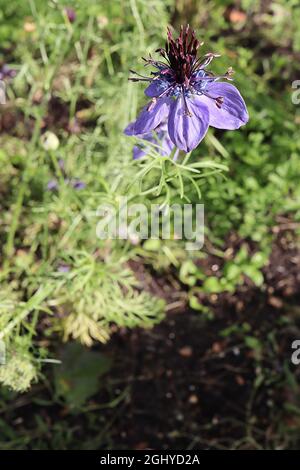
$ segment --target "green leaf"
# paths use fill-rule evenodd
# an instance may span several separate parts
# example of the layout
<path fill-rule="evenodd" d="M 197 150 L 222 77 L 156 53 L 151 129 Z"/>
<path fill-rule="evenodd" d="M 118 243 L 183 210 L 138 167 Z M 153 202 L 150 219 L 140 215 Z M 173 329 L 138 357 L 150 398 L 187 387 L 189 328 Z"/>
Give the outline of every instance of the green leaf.
<path fill-rule="evenodd" d="M 237 253 L 235 257 L 235 261 L 237 264 L 241 264 L 247 260 L 248 256 L 248 251 L 246 246 L 244 244 L 240 249 L 238 253 Z"/>
<path fill-rule="evenodd" d="M 262 349 L 262 345 L 260 341 L 256 338 L 252 336 L 246 336 L 245 339 L 245 343 L 249 348 L 260 352 Z"/>
<path fill-rule="evenodd" d="M 149 239 L 145 241 L 143 246 L 145 250 L 150 251 L 156 252 L 157 251 L 161 248 L 161 241 L 158 239 Z"/>
<path fill-rule="evenodd" d="M 179 274 L 181 282 L 185 284 L 190 286 L 194 286 L 196 282 L 197 277 L 196 275 L 197 271 L 197 267 L 196 266 L 191 260 L 186 260 L 182 265 L 180 269 L 180 274 Z"/>
<path fill-rule="evenodd" d="M 266 258 L 263 253 L 259 252 L 258 252 L 254 254 L 251 260 L 251 262 L 255 267 L 259 268 L 263 267 L 266 261 Z"/>
<path fill-rule="evenodd" d="M 203 287 L 204 291 L 211 293 L 219 293 L 223 291 L 224 291 L 224 289 L 219 280 L 217 277 L 211 276 L 204 281 Z"/>
<path fill-rule="evenodd" d="M 259 287 L 260 286 L 264 283 L 264 278 L 262 273 L 253 266 L 249 265 L 244 268 L 244 274 L 245 274 L 253 281 L 255 285 Z"/>
<path fill-rule="evenodd" d="M 63 398 L 70 407 L 77 408 L 83 405 L 87 399 L 96 393 L 99 387 L 99 378 L 107 372 L 111 366 L 111 362 L 110 358 L 106 357 L 102 353 L 91 351 L 77 343 L 69 343 L 64 348 L 61 359 L 62 363 L 61 366 L 56 367 L 54 375 L 56 392 L 57 396 Z"/>
<path fill-rule="evenodd" d="M 231 281 L 234 280 L 238 280 L 241 274 L 241 268 L 234 262 L 233 262 L 226 264 L 226 265 L 224 269 L 224 274 L 226 278 L 227 279 Z"/>

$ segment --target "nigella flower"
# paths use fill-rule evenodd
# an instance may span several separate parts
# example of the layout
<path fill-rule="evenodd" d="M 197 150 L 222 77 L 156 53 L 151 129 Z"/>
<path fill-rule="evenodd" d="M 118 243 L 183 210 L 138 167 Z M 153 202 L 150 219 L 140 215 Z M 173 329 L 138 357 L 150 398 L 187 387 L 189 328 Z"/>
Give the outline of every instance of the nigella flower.
<path fill-rule="evenodd" d="M 75 190 L 81 190 L 86 188 L 86 186 L 85 182 L 82 181 L 77 179 L 74 179 L 70 181 L 70 182 L 72 186 Z"/>
<path fill-rule="evenodd" d="M 71 178 L 73 179 L 68 178 L 65 168 L 65 163 L 64 161 L 61 157 L 58 161 L 58 165 L 61 171 L 63 178 L 65 184 L 70 186 L 74 188 L 74 189 L 78 191 L 79 190 L 85 189 L 86 185 L 86 183 L 77 178 Z M 53 179 L 48 181 L 47 185 L 47 189 L 50 191 L 57 191 L 59 187 L 59 183 L 57 179 Z"/>
<path fill-rule="evenodd" d="M 70 270 L 71 269 L 69 265 L 67 264 L 60 264 L 58 267 L 57 271 L 61 273 L 68 273 Z"/>
<path fill-rule="evenodd" d="M 47 184 L 47 189 L 50 191 L 54 191 L 58 189 L 58 181 L 55 179 L 51 179 L 53 180 L 49 180 Z"/>
<path fill-rule="evenodd" d="M 3 64 L 0 68 L 0 80 L 2 80 L 8 78 L 13 78 L 15 77 L 17 73 L 15 69 L 10 68 L 7 64 Z"/>
<path fill-rule="evenodd" d="M 165 49 L 158 49 L 164 60 L 143 59 L 147 65 L 153 66 L 156 70 L 151 77 L 145 77 L 132 71 L 136 76 L 129 80 L 150 82 L 144 93 L 153 99 L 141 112 L 136 121 L 126 128 L 125 132 L 127 135 L 146 136 L 163 122 L 167 121 L 168 134 L 171 141 L 178 149 L 189 152 L 196 147 L 206 134 L 209 126 L 230 130 L 237 129 L 247 123 L 249 117 L 244 100 L 235 86 L 226 82 L 220 82 L 221 78 L 230 81 L 233 73 L 231 67 L 224 75 L 216 76 L 206 69 L 217 54 L 210 53 L 201 58 L 196 57 L 198 49 L 202 44 L 196 39 L 194 31 L 190 31 L 189 26 L 181 27 L 180 36 L 175 40 L 168 29 L 168 38 Z"/>
<path fill-rule="evenodd" d="M 80 190 L 85 189 L 86 185 L 84 182 L 78 179 L 72 179 L 64 178 L 64 181 L 66 185 L 69 185 L 73 187 L 76 191 Z M 47 189 L 50 191 L 57 191 L 59 187 L 59 183 L 57 179 L 51 179 L 53 180 L 49 180 L 47 184 Z"/>

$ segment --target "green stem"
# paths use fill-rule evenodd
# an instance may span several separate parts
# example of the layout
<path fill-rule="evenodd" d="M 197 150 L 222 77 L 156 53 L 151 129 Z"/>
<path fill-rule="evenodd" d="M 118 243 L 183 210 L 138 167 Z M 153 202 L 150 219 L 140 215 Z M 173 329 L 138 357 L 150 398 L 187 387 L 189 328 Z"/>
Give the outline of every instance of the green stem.
<path fill-rule="evenodd" d="M 31 311 L 36 309 L 45 298 L 49 295 L 52 290 L 52 286 L 48 285 L 47 286 L 39 289 L 31 298 L 26 304 L 19 314 L 17 314 L 15 318 L 10 322 L 8 324 L 0 333 L 0 340 L 6 336 L 18 325 L 29 315 Z"/>

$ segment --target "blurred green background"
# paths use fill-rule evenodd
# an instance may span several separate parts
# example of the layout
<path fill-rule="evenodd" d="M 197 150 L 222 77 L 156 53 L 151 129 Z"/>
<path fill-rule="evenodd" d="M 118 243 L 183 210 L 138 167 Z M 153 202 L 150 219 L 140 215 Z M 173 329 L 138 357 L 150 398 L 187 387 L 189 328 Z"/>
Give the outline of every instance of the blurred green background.
<path fill-rule="evenodd" d="M 299 368 L 291 363 L 292 341 L 300 337 L 299 316 L 300 141 L 299 137 L 300 105 L 292 102 L 294 80 L 300 79 L 300 7 L 297 1 L 125 0 L 113 1 L 0 0 L 0 75 L 8 66 L 16 76 L 4 78 L 7 100 L 0 108 L 0 338 L 6 346 L 6 365 L 0 367 L 0 448 L 5 449 L 67 449 L 166 448 L 287 449 L 299 447 L 300 413 Z M 175 167 L 159 160 L 155 169 L 132 159 L 133 140 L 123 135 L 123 130 L 145 102 L 142 84 L 128 82 L 129 68 L 143 73 L 142 57 L 164 45 L 168 24 L 177 32 L 181 24 L 191 24 L 200 39 L 204 41 L 203 50 L 222 54 L 211 66 L 216 75 L 233 66 L 235 82 L 246 101 L 250 116 L 248 125 L 235 133 L 211 129 L 201 145 L 192 153 L 191 162 L 213 162 L 228 171 L 203 170 L 195 185 L 182 171 L 185 196 L 192 202 L 205 204 L 206 236 L 204 250 L 188 253 L 180 241 L 102 241 L 96 238 L 97 208 L 102 203 L 116 204 L 124 194 L 136 202 L 180 202 L 181 183 Z M 161 183 L 161 193 L 152 190 Z"/>

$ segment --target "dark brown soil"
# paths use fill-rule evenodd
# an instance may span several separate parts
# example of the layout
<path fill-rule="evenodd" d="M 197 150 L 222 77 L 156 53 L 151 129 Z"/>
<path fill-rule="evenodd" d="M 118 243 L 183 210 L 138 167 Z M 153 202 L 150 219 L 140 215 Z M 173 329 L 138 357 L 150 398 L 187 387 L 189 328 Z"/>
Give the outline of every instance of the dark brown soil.
<path fill-rule="evenodd" d="M 235 448 L 284 447 L 285 433 L 299 431 L 300 421 L 289 410 L 300 402 L 300 395 L 297 386 L 287 386 L 288 369 L 293 369 L 296 377 L 300 377 L 296 367 L 291 365 L 291 342 L 300 336 L 300 311 L 298 305 L 300 294 L 299 262 L 300 251 L 290 230 L 289 221 L 280 221 L 269 264 L 264 273 L 267 286 L 262 292 L 247 281 L 234 295 L 226 293 L 202 300 L 214 311 L 214 320 L 205 320 L 201 314 L 186 310 L 168 314 L 166 320 L 152 330 L 119 331 L 104 349 L 110 355 L 117 358 L 113 375 L 121 391 L 128 386 L 128 395 L 111 430 L 114 447 L 137 448 Z M 168 282 L 165 293 L 172 303 L 180 298 L 180 293 L 175 294 Z M 156 293 L 161 293 L 163 288 L 160 280 L 152 280 L 151 290 L 156 284 Z M 256 338 L 258 347 L 250 348 L 245 337 Z M 233 327 L 231 334 L 224 335 L 224 330 Z"/>

